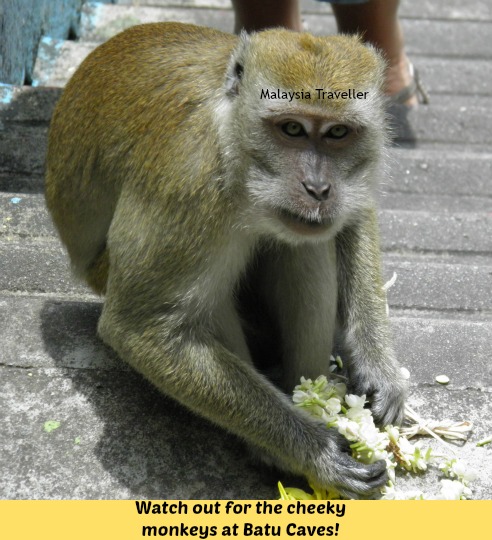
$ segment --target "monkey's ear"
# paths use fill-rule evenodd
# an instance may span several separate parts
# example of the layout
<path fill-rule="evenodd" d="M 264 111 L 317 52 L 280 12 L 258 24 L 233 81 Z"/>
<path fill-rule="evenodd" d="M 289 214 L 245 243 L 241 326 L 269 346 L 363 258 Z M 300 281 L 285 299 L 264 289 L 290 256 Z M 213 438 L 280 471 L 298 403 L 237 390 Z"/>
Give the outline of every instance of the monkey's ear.
<path fill-rule="evenodd" d="M 244 68 L 245 54 L 250 42 L 250 37 L 244 29 L 240 35 L 238 44 L 231 56 L 227 70 L 225 87 L 227 95 L 232 97 L 239 94 L 240 85 L 244 72 Z"/>

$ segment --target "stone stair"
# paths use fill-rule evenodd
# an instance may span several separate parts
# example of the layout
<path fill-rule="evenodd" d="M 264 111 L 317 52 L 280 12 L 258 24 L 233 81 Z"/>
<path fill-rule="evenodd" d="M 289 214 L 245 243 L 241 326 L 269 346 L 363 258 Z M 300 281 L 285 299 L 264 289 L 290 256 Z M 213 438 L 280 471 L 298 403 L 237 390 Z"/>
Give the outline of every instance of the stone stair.
<path fill-rule="evenodd" d="M 0 359 L 0 405 L 4 415 L 0 427 L 0 498 L 276 498 L 276 481 L 286 476 L 263 470 L 251 462 L 239 441 L 166 399 L 109 352 L 94 335 L 101 301 L 71 276 L 67 260 L 43 203 L 43 173 L 47 131 L 52 110 L 66 81 L 86 55 L 101 42 L 127 26 L 144 22 L 174 20 L 232 30 L 233 16 L 227 0 L 121 0 L 116 4 L 86 4 L 83 10 L 79 42 L 44 39 L 40 44 L 32 88 L 0 85 Z M 384 185 L 380 210 L 385 277 L 399 276 L 388 297 L 398 356 L 411 373 L 411 403 L 424 417 L 474 421 L 475 429 L 468 444 L 455 450 L 482 473 L 475 485 L 475 498 L 492 499 L 492 446 L 477 449 L 475 442 L 492 433 L 492 96 L 492 9 L 488 0 L 457 1 L 403 0 L 400 11 L 409 53 L 431 95 L 431 104 L 409 114 L 407 129 L 395 128 L 397 142 L 390 150 L 390 177 Z M 335 25 L 328 6 L 302 0 L 304 19 L 313 33 L 334 33 Z M 429 492 L 437 492 L 435 474 L 419 479 L 403 478 L 400 483 L 405 490 L 416 486 Z M 58 429 L 48 434 L 42 427 L 48 419 L 62 422 Z M 448 374 L 452 382 L 446 387 L 435 384 L 435 375 Z"/>

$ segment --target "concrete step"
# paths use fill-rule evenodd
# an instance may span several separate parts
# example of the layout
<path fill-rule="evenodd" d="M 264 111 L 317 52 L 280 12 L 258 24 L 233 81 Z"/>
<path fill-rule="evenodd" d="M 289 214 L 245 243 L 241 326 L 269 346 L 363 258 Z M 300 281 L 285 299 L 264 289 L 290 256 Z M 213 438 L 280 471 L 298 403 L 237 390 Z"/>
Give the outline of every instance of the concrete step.
<path fill-rule="evenodd" d="M 118 371 L 51 368 L 47 369 L 4 368 L 0 382 L 0 405 L 2 409 L 0 432 L 2 439 L 0 491 L 2 499 L 199 499 L 203 498 L 238 499 L 242 497 L 271 499 L 278 496 L 276 485 L 280 477 L 278 472 L 267 473 L 249 459 L 242 442 L 167 399 L 136 374 Z M 43 429 L 44 423 L 50 420 L 60 421 L 60 427 L 50 434 Z"/>
<path fill-rule="evenodd" d="M 459 151 L 450 149 L 433 150 L 429 149 L 400 149 L 392 148 L 389 153 L 389 179 L 384 182 L 384 191 L 392 193 L 431 195 L 452 195 L 460 198 L 470 196 L 488 198 L 492 198 L 492 183 L 490 179 L 492 175 L 492 152 L 468 152 L 462 147 Z"/>
<path fill-rule="evenodd" d="M 97 47 L 98 43 L 61 40 L 56 40 L 49 37 L 43 37 L 39 43 L 38 54 L 33 72 L 33 86 L 63 87 L 73 74 L 79 65 L 92 50 Z"/>
<path fill-rule="evenodd" d="M 465 2 L 458 0 L 432 1 L 425 0 L 400 1 L 399 12 L 399 17 L 403 19 L 408 18 L 417 20 L 422 19 L 452 20 L 475 21 L 492 21 L 492 7 L 488 0 L 472 0 Z M 302 11 L 317 13 L 324 12 L 330 12 L 331 10 L 325 3 L 309 0 L 301 0 L 301 7 Z M 174 0 L 137 0 L 142 4 L 149 4 L 171 2 Z M 117 4 L 126 4 L 131 2 L 135 2 L 135 0 L 117 0 Z M 211 0 L 214 2 L 228 3 L 228 0 Z M 205 3 L 209 0 L 197 0 L 201 2 Z M 192 2 L 195 0 L 186 0 L 186 2 Z"/>
<path fill-rule="evenodd" d="M 0 241 L 14 237 L 26 238 L 30 237 L 43 238 L 43 237 L 54 238 L 57 234 L 51 220 L 44 202 L 44 197 L 42 194 L 0 193 Z"/>
<path fill-rule="evenodd" d="M 460 212 L 447 213 L 442 211 L 420 210 L 384 209 L 380 215 L 381 233 L 384 250 L 425 251 L 483 255 L 488 255 L 492 257 L 492 213 L 473 211 L 468 213 Z M 435 207 L 439 206 L 439 198 L 435 198 Z M 401 198 L 402 206 L 405 200 Z"/>
<path fill-rule="evenodd" d="M 123 30 L 133 25 L 153 22 L 174 21 L 212 27 L 228 32 L 233 32 L 233 14 L 231 10 L 199 8 L 191 9 L 180 7 L 152 7 L 129 5 L 113 5 L 98 3 L 90 3 L 83 5 L 80 32 L 80 39 L 84 41 L 103 42 Z"/>
<path fill-rule="evenodd" d="M 450 96 L 445 102 L 433 103 L 428 106 L 421 106 L 416 110 L 398 115 L 401 120 L 397 123 L 393 122 L 392 138 L 399 144 L 417 147 L 433 147 L 437 149 L 445 149 L 446 145 L 454 145 L 455 151 L 468 151 L 474 150 L 489 152 L 492 139 L 492 133 L 488 127 L 492 121 L 492 114 L 488 106 L 489 99 L 485 97 L 483 103 L 478 98 L 471 103 L 467 96 Z M 465 132 L 467 134 L 466 138 L 462 137 Z"/>
<path fill-rule="evenodd" d="M 8 237 L 0 241 L 0 291 L 10 291 L 23 294 L 36 293 L 56 293 L 87 296 L 91 294 L 87 287 L 75 280 L 70 270 L 68 258 L 58 239 L 34 239 L 27 238 L 23 239 Z"/>
<path fill-rule="evenodd" d="M 0 173 L 3 177 L 10 176 L 22 176 L 26 177 L 32 175 L 39 176 L 44 173 L 44 165 L 46 152 L 48 125 L 17 125 L 13 124 L 9 125 L 5 123 L 0 128 Z M 1 117 L 1 110 L 0 113 L 0 122 L 2 122 Z"/>
<path fill-rule="evenodd" d="M 230 32 L 233 28 L 233 12 L 221 9 L 201 9 L 144 7 L 90 3 L 84 5 L 81 22 L 81 40 L 102 42 L 127 27 L 148 22 L 176 21 L 208 26 Z M 489 38 L 492 33 L 492 21 L 447 20 L 403 19 L 402 24 L 405 34 L 407 52 L 411 55 L 418 54 L 462 58 L 473 58 L 486 59 L 492 57 L 492 43 Z M 305 14 L 304 19 L 310 31 L 316 34 L 336 34 L 336 26 L 332 14 Z"/>
<path fill-rule="evenodd" d="M 55 105 L 61 94 L 61 90 L 57 88 L 45 88 L 39 89 L 28 86 L 16 86 L 0 84 L 0 132 L 5 131 L 5 124 L 34 126 L 41 125 L 48 125 Z"/>
<path fill-rule="evenodd" d="M 409 2 L 402 2 L 399 11 L 400 18 L 429 19 L 471 20 L 492 21 L 492 5 L 486 0 L 474 0 L 464 3 L 459 0 L 449 0 L 445 2 L 430 2 L 426 0 L 413 0 Z M 116 4 L 123 5 L 165 7 L 211 8 L 231 10 L 231 0 L 116 0 Z M 301 0 L 300 4 L 302 13 L 330 14 L 332 9 L 326 3 L 309 0 Z"/>
<path fill-rule="evenodd" d="M 390 308 L 432 310 L 451 313 L 453 310 L 461 312 L 483 312 L 484 316 L 489 316 L 492 311 L 492 258 L 489 257 L 468 262 L 454 257 L 434 259 L 429 259 L 421 255 L 405 253 L 404 254 L 386 253 L 383 258 L 383 273 L 387 280 L 396 272 L 398 277 L 395 284 L 388 293 L 388 301 Z"/>
<path fill-rule="evenodd" d="M 44 295 L 36 295 L 23 296 L 7 294 L 0 295 L 0 321 L 2 321 L 2 333 L 0 337 L 0 343 L 2 354 L 2 364 L 10 367 L 35 368 L 66 368 L 112 370 L 124 370 L 128 367 L 97 338 L 97 323 L 101 310 L 101 301 L 97 298 L 81 300 L 75 297 Z"/>
<path fill-rule="evenodd" d="M 475 58 L 463 60 L 458 58 L 440 57 L 429 57 L 415 53 L 410 56 L 412 62 L 419 72 L 422 83 L 431 95 L 431 104 L 439 103 L 442 98 L 434 95 L 443 93 L 457 95 L 468 95 L 471 103 L 478 97 L 482 95 L 491 96 L 491 90 L 489 82 L 492 77 L 492 66 L 489 59 L 479 59 Z"/>
<path fill-rule="evenodd" d="M 380 207 L 386 210 L 402 210 L 407 212 L 413 212 L 451 213 L 455 214 L 475 212 L 488 213 L 492 205 L 492 199 L 484 196 L 461 196 L 457 197 L 451 194 L 445 195 L 428 195 L 408 193 L 388 192 L 384 192 L 380 197 L 379 202 Z"/>
<path fill-rule="evenodd" d="M 431 312 L 424 314 L 420 311 L 415 318 L 393 315 L 391 317 L 395 350 L 401 364 L 409 370 L 411 375 L 410 381 L 411 385 L 435 385 L 435 377 L 440 374 L 446 374 L 452 382 L 453 388 L 472 388 L 491 391 L 492 387 L 492 365 L 490 361 L 490 345 L 492 338 L 492 321 L 457 320 L 448 315 L 449 318 L 438 318 Z"/>
<path fill-rule="evenodd" d="M 42 173 L 36 174 L 31 174 L 28 172 L 17 172 L 5 171 L 4 173 L 0 172 L 0 192 L 15 193 L 25 194 L 28 193 L 40 193 L 44 188 L 44 176 Z"/>
<path fill-rule="evenodd" d="M 7 85 L 0 85 L 0 189 L 10 189 L 13 178 L 21 178 L 22 187 L 28 190 L 31 183 L 34 189 L 44 171 L 48 126 L 55 104 L 61 94 L 61 90 L 48 88 L 38 89 L 30 87 L 19 87 Z"/>

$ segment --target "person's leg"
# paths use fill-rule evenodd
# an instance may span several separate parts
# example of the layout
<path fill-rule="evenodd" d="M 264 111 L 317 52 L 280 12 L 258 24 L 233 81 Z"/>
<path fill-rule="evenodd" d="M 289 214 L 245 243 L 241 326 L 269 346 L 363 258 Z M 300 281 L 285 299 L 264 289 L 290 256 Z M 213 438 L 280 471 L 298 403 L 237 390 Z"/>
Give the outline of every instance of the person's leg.
<path fill-rule="evenodd" d="M 357 3 L 340 4 L 335 0 L 326 0 L 331 1 L 339 32 L 348 34 L 359 33 L 366 42 L 371 43 L 382 51 L 388 63 L 388 67 L 386 75 L 386 93 L 391 96 L 397 94 L 409 86 L 412 82 L 412 75 L 409 62 L 405 54 L 403 37 L 401 27 L 397 15 L 399 0 L 361 0 Z M 256 31 L 273 27 L 282 27 L 297 31 L 303 31 L 299 7 L 299 0 L 232 0 L 235 13 L 235 32 L 239 33 L 243 28 L 247 31 Z M 409 106 L 416 105 L 418 101 L 417 95 L 413 95 L 404 102 Z"/>
<path fill-rule="evenodd" d="M 299 0 L 231 0 L 235 11 L 235 32 L 238 33 L 243 29 L 247 31 L 257 31 L 274 27 L 282 27 L 297 31 L 302 31 L 302 24 L 300 16 Z"/>
<path fill-rule="evenodd" d="M 391 95 L 396 94 L 412 83 L 412 77 L 409 62 L 404 50 L 404 41 L 401 27 L 397 15 L 399 0 L 370 0 L 364 3 L 354 4 L 339 4 L 335 2 L 332 6 L 339 33 L 360 33 L 364 41 L 372 44 L 382 51 L 388 64 L 386 76 L 386 94 Z M 404 103 L 408 105 L 416 105 L 418 100 L 416 94 Z"/>

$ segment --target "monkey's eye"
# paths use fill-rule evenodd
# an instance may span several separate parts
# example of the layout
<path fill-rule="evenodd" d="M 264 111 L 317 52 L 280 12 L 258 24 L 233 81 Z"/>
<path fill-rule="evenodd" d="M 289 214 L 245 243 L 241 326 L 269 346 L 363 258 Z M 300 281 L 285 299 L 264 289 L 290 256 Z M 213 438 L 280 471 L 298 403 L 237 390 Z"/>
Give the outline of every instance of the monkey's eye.
<path fill-rule="evenodd" d="M 327 131 L 325 136 L 329 138 L 338 139 L 340 139 L 344 137 L 348 134 L 349 130 L 347 126 L 343 125 L 339 124 L 341 125 L 336 125 L 332 127 Z"/>
<path fill-rule="evenodd" d="M 304 128 L 299 122 L 289 121 L 281 125 L 282 131 L 287 135 L 291 137 L 300 137 L 306 135 Z"/>

